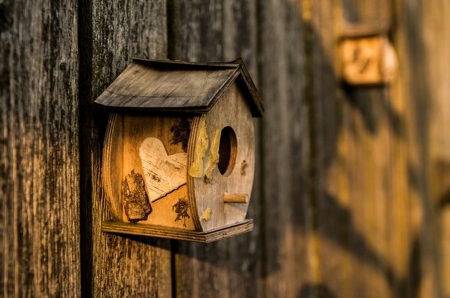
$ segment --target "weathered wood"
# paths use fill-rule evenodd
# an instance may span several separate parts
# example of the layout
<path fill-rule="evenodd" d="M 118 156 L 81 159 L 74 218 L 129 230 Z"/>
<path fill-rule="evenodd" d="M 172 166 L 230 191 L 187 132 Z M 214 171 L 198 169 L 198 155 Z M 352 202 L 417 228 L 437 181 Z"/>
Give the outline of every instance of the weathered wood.
<path fill-rule="evenodd" d="M 138 224 L 131 224 L 115 221 L 104 221 L 102 224 L 102 231 L 112 233 L 127 234 L 154 237 L 173 239 L 187 241 L 191 241 L 204 243 L 208 243 L 250 232 L 253 227 L 253 220 L 245 220 L 238 223 L 209 230 L 205 232 L 197 231 L 187 231 L 182 229 L 153 226 Z"/>
<path fill-rule="evenodd" d="M 170 241 L 132 236 L 126 237 L 108 234 L 101 231 L 101 225 L 103 221 L 112 217 L 108 203 L 103 194 L 100 172 L 101 166 L 101 150 L 106 123 L 107 114 L 94 110 L 93 101 L 125 68 L 132 57 L 159 59 L 166 58 L 167 49 L 166 22 L 166 1 L 94 1 L 84 0 L 79 3 L 80 11 L 80 37 L 80 54 L 83 58 L 80 67 L 80 82 L 81 118 L 83 122 L 81 126 L 82 178 L 82 240 L 81 244 L 83 248 L 82 263 L 83 291 L 89 296 L 100 297 L 134 296 L 155 297 L 172 297 L 171 262 Z"/>
<path fill-rule="evenodd" d="M 223 29 L 224 31 L 222 1 L 209 1 L 197 0 L 195 1 L 173 2 L 169 8 L 171 19 L 169 30 L 170 42 L 170 58 L 191 61 L 223 61 Z M 180 242 L 175 259 L 176 293 L 178 297 L 206 297 L 210 296 L 233 297 L 229 290 L 230 279 L 229 256 L 236 254 L 228 250 L 229 244 L 239 238 L 247 237 L 243 235 L 206 245 Z"/>
<path fill-rule="evenodd" d="M 317 258 L 316 252 L 312 249 L 311 242 L 315 238 L 311 220 L 311 206 L 309 200 L 307 178 L 309 158 L 308 157 L 309 147 L 307 98 L 303 93 L 312 87 L 306 84 L 304 73 L 306 59 L 304 59 L 304 28 L 302 24 L 302 5 L 298 2 L 261 1 L 259 8 L 259 86 L 266 112 L 262 120 L 261 137 L 261 155 L 262 217 L 260 221 L 263 246 L 262 268 L 263 272 L 263 293 L 268 297 L 306 297 L 311 295 L 310 291 L 315 285 L 312 264 Z"/>
<path fill-rule="evenodd" d="M 260 133 L 259 126 L 261 119 L 255 119 L 255 174 L 251 196 L 251 200 L 248 209 L 247 218 L 254 219 L 255 223 L 253 231 L 244 235 L 229 240 L 228 247 L 229 252 L 226 256 L 229 277 L 228 282 L 228 286 L 230 297 L 259 297 L 263 296 L 262 286 L 262 265 L 261 258 L 262 254 L 263 240 L 261 236 L 261 227 L 263 220 L 261 216 L 261 197 L 260 193 L 261 187 L 260 170 L 262 167 L 260 156 Z M 247 66 L 252 78 L 258 87 L 259 76 L 257 60 L 258 58 L 258 43 L 257 6 L 256 1 L 238 0 L 240 1 L 223 1 L 223 20 L 224 24 L 223 31 L 223 54 L 225 62 L 231 60 L 241 56 Z"/>
<path fill-rule="evenodd" d="M 128 66 L 126 70 L 96 99 L 96 103 L 103 106 L 120 108 L 159 109 L 173 109 L 176 111 L 182 111 L 187 108 L 196 108 L 200 111 L 206 112 L 210 106 L 215 103 L 223 92 L 236 77 L 238 75 L 239 65 L 234 65 L 234 67 L 218 68 L 202 68 L 195 66 L 189 69 L 171 69 L 176 66 L 169 64 L 170 68 L 166 65 L 162 65 L 157 68 L 135 62 Z"/>
<path fill-rule="evenodd" d="M 0 194 L 3 199 L 0 204 L 0 296 L 64 296 L 263 297 L 444 297 L 450 295 L 448 280 L 450 263 L 448 254 L 450 166 L 448 132 L 449 118 L 449 3 L 444 0 L 321 1 L 317 0 L 285 1 L 128 1 L 82 0 L 77 4 L 41 0 L 36 3 L 5 1 L 0 4 L 0 54 L 4 62 L 0 66 Z M 100 178 L 101 149 L 109 113 L 93 109 L 93 101 L 135 57 L 158 59 L 169 58 L 206 62 L 232 60 L 241 55 L 261 90 L 267 113 L 256 129 L 261 154 L 256 156 L 255 186 L 249 208 L 249 217 L 255 219 L 254 231 L 208 245 L 102 233 L 100 229 L 103 221 L 114 216 L 103 195 Z M 342 87 L 337 79 L 337 44 L 343 35 L 377 34 L 386 33 L 392 38 L 400 60 L 400 76 L 391 89 Z M 200 217 L 206 220 L 212 216 L 207 207 Z M 77 55 L 77 35 L 81 59 Z"/>
<path fill-rule="evenodd" d="M 81 295 L 79 228 L 80 219 L 79 204 L 78 103 L 77 97 L 78 67 L 77 34 L 77 6 L 76 2 L 64 3 L 57 1 L 3 1 L 0 6 L 0 199 L 0 297 L 72 297 Z"/>
<path fill-rule="evenodd" d="M 204 127 L 196 133 L 192 132 L 192 138 L 198 138 L 203 132 L 209 141 L 208 149 L 201 163 L 203 173 L 198 177 L 188 176 L 188 191 L 190 199 L 195 198 L 195 204 L 202 231 L 207 231 L 214 228 L 239 222 L 245 219 L 247 212 L 248 204 L 225 204 L 222 199 L 224 193 L 228 192 L 250 194 L 253 182 L 255 162 L 254 149 L 254 133 L 252 116 L 240 89 L 235 82 L 229 88 L 209 113 L 204 115 Z M 226 144 L 227 138 L 230 143 L 229 157 L 227 169 L 221 174 L 219 164 L 221 156 L 226 156 L 223 152 L 219 152 Z M 188 154 L 188 165 L 194 164 L 196 144 Z M 203 212 L 208 209 L 210 213 L 210 218 L 201 220 Z M 244 161 L 247 165 L 247 171 L 242 175 L 241 166 Z M 197 142 L 192 139 L 193 145 Z"/>
<path fill-rule="evenodd" d="M 444 16 L 450 14 L 450 3 L 443 1 L 433 1 L 430 6 L 426 1 L 421 1 L 422 22 L 415 28 L 422 31 L 424 45 L 426 54 L 424 67 L 427 69 L 425 78 L 428 86 L 424 104 L 430 105 L 428 143 L 429 141 L 430 191 L 430 199 L 435 211 L 427 216 L 434 216 L 434 222 L 439 226 L 434 241 L 438 242 L 438 252 L 431 250 L 427 257 L 432 266 L 437 282 L 433 283 L 440 288 L 441 297 L 450 296 L 450 284 L 446 281 L 450 280 L 450 243 L 449 239 L 450 231 L 450 148 L 450 136 L 448 131 L 450 116 L 450 107 L 449 103 L 450 93 L 450 67 L 450 58 L 448 54 L 450 50 L 450 37 L 449 22 Z M 422 233 L 422 238 L 428 235 Z"/>
<path fill-rule="evenodd" d="M 418 297 L 445 297 L 449 293 L 448 288 L 445 284 L 448 277 L 443 275 L 443 267 L 448 259 L 440 255 L 439 248 L 438 229 L 439 221 L 446 221 L 445 214 L 445 207 L 439 206 L 440 197 L 445 196 L 446 184 L 439 185 L 445 176 L 440 176 L 445 173 L 446 157 L 442 152 L 449 148 L 444 140 L 448 140 L 448 133 L 440 132 L 443 117 L 448 118 L 448 85 L 449 72 L 447 64 L 448 58 L 446 51 L 449 39 L 448 22 L 441 19 L 444 13 L 449 11 L 448 3 L 444 1 L 416 1 L 412 3 L 405 1 L 396 1 L 395 11 L 397 18 L 397 25 L 394 35 L 399 54 L 401 69 L 401 76 L 395 91 L 397 96 L 405 100 L 404 110 L 407 123 L 406 130 L 408 150 L 408 180 L 412 187 L 410 205 L 410 221 L 414 238 L 413 244 L 415 249 L 409 247 L 411 257 L 408 266 L 408 280 L 415 281 L 408 290 Z"/>

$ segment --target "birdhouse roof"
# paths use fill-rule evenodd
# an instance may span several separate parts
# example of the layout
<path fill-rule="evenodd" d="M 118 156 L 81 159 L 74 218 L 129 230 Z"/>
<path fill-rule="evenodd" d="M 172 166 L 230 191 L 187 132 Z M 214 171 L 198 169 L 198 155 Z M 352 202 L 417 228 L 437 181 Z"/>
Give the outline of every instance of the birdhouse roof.
<path fill-rule="evenodd" d="M 261 117 L 264 110 L 257 90 L 241 58 L 229 63 L 194 63 L 177 61 L 159 60 L 133 59 L 133 61 L 95 101 L 99 107 L 124 110 L 155 110 L 177 112 L 207 113 L 231 84 L 235 82 L 239 85 L 250 108 L 253 117 Z"/>

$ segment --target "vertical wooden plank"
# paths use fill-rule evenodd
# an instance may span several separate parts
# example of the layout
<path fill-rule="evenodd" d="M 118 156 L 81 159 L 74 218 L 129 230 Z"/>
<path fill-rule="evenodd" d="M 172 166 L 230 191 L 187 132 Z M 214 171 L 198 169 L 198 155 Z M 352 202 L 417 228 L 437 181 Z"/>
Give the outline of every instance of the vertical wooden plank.
<path fill-rule="evenodd" d="M 201 61 L 206 62 L 221 61 L 223 56 L 223 29 L 222 25 L 223 11 L 223 7 L 222 2 L 217 0 L 209 1 L 196 0 L 185 3 L 179 3 L 176 1 L 169 1 L 169 8 L 171 14 L 169 32 L 171 41 L 169 44 L 169 49 L 171 58 L 194 62 Z"/>
<path fill-rule="evenodd" d="M 348 206 L 351 216 L 349 239 L 352 253 L 351 264 L 352 293 L 354 297 L 364 296 L 369 297 L 388 297 L 392 294 L 391 283 L 396 282 L 394 277 L 390 277 L 393 273 L 386 239 L 390 238 L 386 219 L 391 196 L 392 182 L 388 177 L 396 174 L 391 172 L 391 151 L 390 144 L 399 140 L 395 130 L 390 124 L 388 114 L 392 110 L 388 87 L 382 86 L 367 88 L 357 88 L 349 86 L 346 91 L 344 110 L 348 127 L 343 128 L 342 135 L 346 135 L 337 142 L 347 142 L 347 156 L 343 156 L 347 164 L 346 174 L 349 180 Z M 390 24 L 390 1 L 380 0 L 364 3 L 343 3 L 343 13 L 342 26 L 374 26 L 381 28 Z M 408 213 L 408 209 L 397 209 L 393 216 L 400 216 Z M 406 196 L 402 194 L 392 200 L 403 200 Z M 406 253 L 402 256 L 394 256 L 398 259 L 402 258 L 406 262 L 407 258 Z M 405 175 L 400 175 L 398 180 L 405 179 Z M 397 237 L 393 230 L 390 237 Z"/>
<path fill-rule="evenodd" d="M 261 144 L 262 140 L 260 139 L 261 119 L 254 119 L 256 139 L 255 141 L 256 161 L 253 188 L 247 218 L 252 218 L 255 223 L 254 230 L 250 233 L 237 237 L 230 242 L 228 248 L 228 270 L 230 277 L 229 285 L 230 297 L 259 297 L 263 295 L 261 291 L 261 284 L 262 266 L 261 262 L 262 248 L 261 234 L 262 218 L 260 217 L 261 211 L 261 184 L 260 175 L 262 166 L 260 156 Z M 257 60 L 258 56 L 257 5 L 256 1 L 249 1 L 241 0 L 239 1 L 223 1 L 223 60 L 230 61 L 242 57 L 256 85 L 258 85 L 258 67 Z"/>
<path fill-rule="evenodd" d="M 443 87 L 442 79 L 445 79 L 446 66 L 443 66 L 444 61 L 443 47 L 448 36 L 439 24 L 445 6 L 443 1 L 435 1 L 431 3 L 423 1 L 400 1 L 395 1 L 397 24 L 394 36 L 400 60 L 400 74 L 399 83 L 396 87 L 397 95 L 406 99 L 407 120 L 409 124 L 407 132 L 408 156 L 408 176 L 414 201 L 411 201 L 411 224 L 414 229 L 415 235 L 416 256 L 411 261 L 408 269 L 409 291 L 410 295 L 416 297 L 443 297 L 443 285 L 445 281 L 442 277 L 440 268 L 441 262 L 438 248 L 437 229 L 439 211 L 437 189 L 432 189 L 437 181 L 432 181 L 436 174 L 433 170 L 440 170 L 433 163 L 437 157 L 435 149 L 438 141 L 433 139 L 433 124 L 439 117 L 439 103 L 448 88 Z"/>
<path fill-rule="evenodd" d="M 342 3 L 331 1 L 312 1 L 304 0 L 304 6 L 309 8 L 309 12 L 306 16 L 307 36 L 306 58 L 308 83 L 311 87 L 307 92 L 310 112 L 311 158 L 311 204 L 313 208 L 313 236 L 311 246 L 317 260 L 313 268 L 313 295 L 319 295 L 320 289 L 335 296 L 339 295 L 351 297 L 350 267 L 351 254 L 348 233 L 350 222 L 350 214 L 348 208 L 348 178 L 339 171 L 344 171 L 347 165 L 343 160 L 338 158 L 339 155 L 346 155 L 347 148 L 338 144 L 339 131 L 344 123 L 344 117 L 342 109 L 343 101 L 343 94 L 336 77 L 335 64 L 337 57 L 335 49 L 337 34 L 336 30 L 340 20 L 336 12 Z M 335 166 L 331 165 L 334 160 L 341 161 Z"/>
<path fill-rule="evenodd" d="M 365 297 L 405 295 L 404 286 L 408 281 L 405 271 L 415 251 L 414 234 L 409 231 L 410 188 L 408 178 L 405 174 L 408 168 L 408 155 L 403 127 L 409 124 L 398 109 L 403 99 L 394 97 L 386 87 L 345 87 L 336 78 L 336 64 L 339 60 L 336 49 L 340 32 L 345 26 L 370 25 L 382 26 L 389 21 L 391 4 L 387 1 L 364 2 L 352 1 L 330 2 L 312 2 L 311 53 L 313 92 L 311 131 L 313 135 L 312 153 L 313 171 L 317 180 L 314 193 L 317 210 L 316 222 L 319 233 L 318 241 L 320 261 L 318 280 L 334 293 L 349 297 Z"/>
<path fill-rule="evenodd" d="M 450 49 L 450 22 L 444 17 L 450 13 L 450 3 L 446 1 L 433 1 L 431 6 L 428 2 L 421 1 L 421 10 L 423 14 L 423 24 L 421 28 L 426 56 L 426 70 L 429 87 L 429 96 L 426 101 L 430 104 L 429 129 L 428 140 L 429 144 L 430 190 L 431 207 L 435 210 L 427 216 L 434 216 L 434 223 L 439 227 L 433 244 L 438 246 L 436 250 L 428 251 L 437 255 L 427 255 L 429 262 L 435 267 L 433 273 L 437 280 L 430 285 L 437 288 L 436 293 L 442 297 L 450 296 L 450 286 L 448 282 L 450 275 L 450 252 L 449 248 L 450 222 L 449 204 L 450 184 L 450 136 L 448 131 L 450 116 L 450 107 L 449 103 L 450 93 L 450 71 L 448 65 L 450 65 L 450 58 L 448 54 Z M 431 292 L 425 292 L 424 296 Z"/>
<path fill-rule="evenodd" d="M 266 111 L 261 123 L 261 138 L 262 142 L 261 171 L 262 198 L 261 203 L 261 231 L 263 243 L 263 293 L 268 297 L 309 297 L 315 290 L 316 286 L 311 269 L 315 254 L 309 245 L 313 234 L 307 183 L 309 146 L 307 97 L 303 95 L 308 87 L 304 79 L 304 51 L 301 1 L 260 1 L 259 6 L 259 82 L 260 90 Z"/>
<path fill-rule="evenodd" d="M 0 297 L 47 297 L 80 296 L 79 201 L 78 121 L 77 82 L 78 61 L 77 40 L 77 7 L 75 2 L 65 3 L 58 1 L 1 1 L 0 6 L 0 91 L 0 289 Z"/>
<path fill-rule="evenodd" d="M 172 297 L 170 241 L 151 238 L 121 236 L 101 233 L 101 222 L 112 217 L 109 208 L 103 195 L 100 176 L 101 160 L 101 148 L 107 115 L 94 110 L 92 104 L 95 99 L 115 78 L 126 66 L 132 57 L 166 58 L 167 52 L 166 1 L 124 1 L 82 0 L 80 4 L 80 54 L 83 58 L 80 67 L 80 99 L 82 107 L 81 119 L 84 123 L 81 127 L 82 169 L 82 232 L 83 262 L 82 267 L 83 291 L 86 295 L 112 297 L 138 296 L 151 297 Z"/>
<path fill-rule="evenodd" d="M 194 61 L 210 62 L 223 60 L 223 8 L 222 1 L 209 1 L 198 0 L 184 2 L 170 1 L 169 6 L 170 21 L 169 30 L 169 40 L 170 58 L 188 61 Z M 229 255 L 228 246 L 233 239 L 225 239 L 218 242 L 203 244 L 174 241 L 175 253 L 174 259 L 175 263 L 175 288 L 177 297 L 230 297 L 229 284 L 228 259 Z"/>

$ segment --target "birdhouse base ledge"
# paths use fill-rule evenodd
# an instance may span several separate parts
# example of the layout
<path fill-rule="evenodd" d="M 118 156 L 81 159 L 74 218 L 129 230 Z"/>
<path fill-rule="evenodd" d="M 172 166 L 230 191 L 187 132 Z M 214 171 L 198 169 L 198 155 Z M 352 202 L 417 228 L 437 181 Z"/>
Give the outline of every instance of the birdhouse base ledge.
<path fill-rule="evenodd" d="M 174 239 L 188 241 L 207 243 L 213 242 L 222 239 L 238 235 L 252 231 L 253 227 L 253 219 L 249 219 L 234 224 L 211 230 L 205 232 L 184 230 L 180 229 L 155 226 L 139 224 L 135 224 L 116 221 L 104 221 L 102 224 L 102 231 L 108 233 L 127 234 L 153 237 Z"/>

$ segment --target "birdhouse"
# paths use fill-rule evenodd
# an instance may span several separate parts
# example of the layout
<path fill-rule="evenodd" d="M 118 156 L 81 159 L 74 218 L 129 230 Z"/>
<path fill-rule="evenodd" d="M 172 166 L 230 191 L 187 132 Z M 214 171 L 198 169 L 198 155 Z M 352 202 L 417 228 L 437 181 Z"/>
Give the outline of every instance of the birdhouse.
<path fill-rule="evenodd" d="M 253 117 L 262 117 L 263 109 L 257 90 L 246 68 L 241 59 L 228 63 L 201 64 L 176 61 L 157 61 L 141 59 L 135 59 L 95 101 L 96 106 L 110 110 L 103 148 L 102 175 L 104 188 L 114 219 L 103 222 L 102 230 L 106 232 L 132 234 L 204 242 L 209 242 L 251 231 L 253 227 L 253 221 L 246 218 L 253 182 L 255 165 Z"/>

